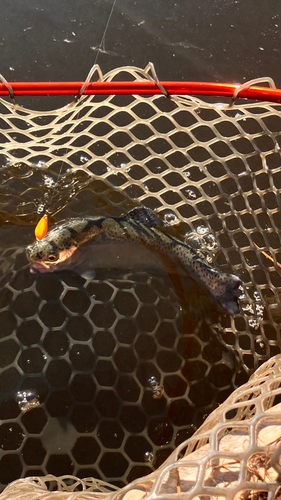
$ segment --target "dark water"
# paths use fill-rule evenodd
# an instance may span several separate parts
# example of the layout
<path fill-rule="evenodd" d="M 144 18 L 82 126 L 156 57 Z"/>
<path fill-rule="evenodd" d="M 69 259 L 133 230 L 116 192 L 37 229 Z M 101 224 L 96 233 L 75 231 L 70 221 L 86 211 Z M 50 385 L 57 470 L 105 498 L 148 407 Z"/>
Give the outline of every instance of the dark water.
<path fill-rule="evenodd" d="M 275 79 L 277 86 L 281 86 L 280 72 L 281 60 L 280 9 L 279 1 L 250 0 L 246 2 L 242 0 L 169 0 L 165 1 L 157 0 L 152 3 L 148 0 L 137 1 L 117 0 L 108 28 L 98 62 L 104 72 L 123 65 L 133 65 L 143 68 L 150 60 L 154 63 L 160 79 L 231 82 L 241 82 L 261 76 L 269 76 Z M 5 0 L 2 6 L 0 25 L 1 63 L 1 72 L 8 81 L 83 81 L 96 58 L 95 47 L 99 46 L 112 5 L 112 0 L 87 0 L 81 5 L 72 0 L 63 0 L 59 4 L 54 0 L 43 1 L 31 0 L 28 4 Z M 25 104 L 32 107 L 49 106 L 51 101 L 24 99 Z"/>

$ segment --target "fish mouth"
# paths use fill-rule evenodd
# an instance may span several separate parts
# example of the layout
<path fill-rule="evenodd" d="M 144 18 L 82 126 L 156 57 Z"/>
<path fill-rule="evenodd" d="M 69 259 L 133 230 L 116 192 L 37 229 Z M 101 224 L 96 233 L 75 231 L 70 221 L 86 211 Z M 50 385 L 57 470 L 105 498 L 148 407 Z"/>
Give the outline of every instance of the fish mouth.
<path fill-rule="evenodd" d="M 39 273 L 37 272 L 42 273 L 51 272 L 51 270 L 47 267 L 39 263 L 33 263 L 30 268 L 30 272 L 34 274 Z"/>

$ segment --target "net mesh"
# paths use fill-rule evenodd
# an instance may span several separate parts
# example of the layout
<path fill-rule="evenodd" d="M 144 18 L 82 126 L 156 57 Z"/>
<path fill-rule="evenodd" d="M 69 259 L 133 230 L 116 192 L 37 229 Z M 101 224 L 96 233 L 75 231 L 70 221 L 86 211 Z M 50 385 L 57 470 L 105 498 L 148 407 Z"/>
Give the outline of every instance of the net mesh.
<path fill-rule="evenodd" d="M 61 109 L 48 112 L 31 111 L 1 100 L 0 137 L 0 215 L 2 224 L 13 224 L 15 228 L 11 235 L 2 225 L 2 234 L 0 318 L 2 323 L 0 386 L 4 398 L 0 406 L 1 419 L 0 438 L 5 455 L 0 462 L 0 482 L 4 485 L 21 475 L 75 473 L 83 477 L 91 475 L 123 484 L 158 467 L 178 444 L 191 434 L 209 413 L 266 360 L 280 352 L 280 274 L 277 263 L 281 262 L 280 241 L 280 132 L 281 128 L 280 105 L 264 103 L 243 103 L 231 107 L 227 104 L 212 104 L 199 100 L 160 96 L 134 96 L 87 96 Z M 186 315 L 167 275 L 151 277 L 151 273 L 127 274 L 116 280 L 82 282 L 71 276 L 63 280 L 45 276 L 37 280 L 31 274 L 22 248 L 14 248 L 23 234 L 30 243 L 30 227 L 47 208 L 54 221 L 67 217 L 99 214 L 119 216 L 137 205 L 143 205 L 156 210 L 163 218 L 169 230 L 201 250 L 220 270 L 238 275 L 244 283 L 240 314 L 214 322 L 201 319 L 194 325 Z M 70 417 L 74 428 L 61 462 L 50 448 L 42 452 L 51 431 L 46 431 L 45 420 L 50 417 L 61 419 Z M 114 413 L 122 416 L 112 434 L 118 434 L 118 452 L 110 447 L 107 436 L 100 432 L 101 420 L 116 418 L 101 409 L 116 395 L 116 384 L 100 374 L 105 369 L 120 381 Z M 148 71 L 128 67 L 110 71 L 103 80 L 145 80 L 150 78 Z M 94 397 L 99 431 L 78 425 Z M 80 390 L 90 373 L 93 378 L 95 396 L 85 393 L 81 402 Z M 99 332 L 106 332 L 108 351 L 103 351 L 97 340 L 93 345 L 89 329 L 99 340 Z M 142 427 L 129 428 L 130 412 L 138 413 L 138 422 L 148 419 Z M 136 353 L 128 376 L 126 355 L 132 347 Z M 129 441 L 133 432 L 140 438 L 145 429 L 149 429 L 147 440 Z M 86 369 L 78 363 L 81 350 L 89 361 Z M 74 323 L 82 315 L 85 324 L 82 334 Z M 23 413 L 14 404 L 15 392 L 22 403 Z M 273 262 L 263 256 L 257 246 L 271 254 Z M 133 397 L 124 401 L 123 384 Z M 83 456 L 90 447 L 93 451 L 88 456 L 86 465 Z M 98 353 L 100 364 L 93 360 L 93 352 Z M 30 458 L 36 449 L 41 459 Z M 14 440 L 8 437 L 12 422 Z M 82 441 L 90 431 L 92 441 Z M 32 386 L 34 396 L 24 394 Z M 115 459 L 117 470 L 109 469 Z M 142 451 L 134 456 L 135 448 Z M 144 349 L 140 337 L 146 341 Z"/>
<path fill-rule="evenodd" d="M 246 313 L 231 320 L 228 339 L 243 350 L 243 360 L 246 370 L 256 368 L 258 363 L 279 352 L 279 300 L 280 275 L 275 267 L 258 252 L 254 244 L 269 250 L 275 262 L 281 261 L 279 232 L 281 227 L 280 204 L 280 106 L 262 103 L 233 107 L 207 104 L 197 100 L 197 104 L 181 99 L 168 99 L 163 96 L 150 97 L 132 96 L 96 96 L 82 98 L 80 102 L 52 112 L 39 113 L 12 106 L 1 100 L 1 165 L 0 211 L 3 222 L 34 223 L 37 215 L 47 206 L 53 214 L 67 205 L 67 214 L 80 215 L 95 213 L 119 215 L 136 204 L 142 204 L 156 210 L 171 223 L 179 222 L 178 232 L 185 236 L 192 232 L 207 235 L 200 240 L 213 250 L 219 247 L 218 263 L 222 270 L 231 271 L 241 277 L 245 285 L 245 294 L 250 300 Z M 145 79 L 148 75 L 135 68 L 121 68 L 106 75 L 103 81 Z M 235 331 L 239 333 L 235 338 L 230 333 Z"/>
<path fill-rule="evenodd" d="M 136 481 L 117 492 L 112 492 L 113 487 L 102 482 L 90 478 L 80 481 L 73 477 L 64 476 L 59 478 L 49 476 L 15 481 L 2 493 L 1 498 L 14 499 L 23 498 L 48 500 L 54 498 L 61 499 L 86 500 L 105 498 L 113 500 L 130 499 L 175 499 L 180 497 L 185 499 L 212 498 L 236 499 L 251 498 L 279 498 L 281 465 L 280 460 L 281 444 L 280 424 L 281 410 L 280 400 L 281 392 L 281 356 L 277 355 L 260 367 L 251 377 L 248 383 L 239 388 L 216 410 L 210 415 L 197 433 L 178 447 L 159 470 L 144 478 Z M 51 484 L 57 489 L 53 494 L 49 490 Z"/>

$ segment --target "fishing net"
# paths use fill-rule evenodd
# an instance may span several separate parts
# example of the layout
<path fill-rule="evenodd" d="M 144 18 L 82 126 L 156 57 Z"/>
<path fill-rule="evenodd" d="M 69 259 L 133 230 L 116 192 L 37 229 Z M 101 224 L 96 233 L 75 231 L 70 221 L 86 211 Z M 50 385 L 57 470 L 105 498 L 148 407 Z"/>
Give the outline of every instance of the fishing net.
<path fill-rule="evenodd" d="M 18 477 L 71 474 L 83 478 L 91 476 L 121 486 L 156 469 L 173 453 L 171 460 L 177 460 L 174 449 L 198 429 L 207 415 L 219 405 L 264 362 L 280 352 L 280 247 L 280 136 L 281 124 L 279 104 L 241 102 L 220 104 L 176 96 L 103 95 L 83 96 L 64 108 L 38 113 L 1 99 L 0 138 L 0 218 L 1 222 L 0 293 L 1 346 L 0 363 L 0 445 L 3 451 L 0 460 L 0 483 L 4 486 Z M 157 211 L 164 220 L 166 230 L 201 250 L 218 269 L 238 275 L 244 283 L 240 314 L 221 318 L 191 314 L 168 272 L 155 273 L 146 265 L 141 272 L 124 272 L 116 278 L 104 274 L 103 279 L 85 280 L 70 273 L 62 278 L 55 275 L 36 277 L 30 273 L 23 247 L 32 241 L 36 222 L 47 209 L 53 222 L 72 216 L 97 215 L 119 216 L 139 204 Z M 197 478 L 196 495 L 202 496 L 221 466 L 215 425 L 210 442 L 210 457 L 203 460 L 213 472 L 204 483 Z M 149 70 L 125 67 L 100 76 L 104 81 L 151 80 Z M 169 460 L 167 472 L 160 479 L 174 487 L 174 475 L 182 475 L 183 464 L 178 474 Z M 241 431 L 238 423 L 233 432 L 252 436 L 248 422 Z M 236 478 L 236 491 L 254 489 Z M 230 464 L 226 458 L 228 474 L 238 475 L 238 466 Z M 227 427 L 221 421 L 221 440 L 231 426 L 226 416 Z M 236 424 L 243 412 L 229 410 Z M 248 451 L 259 453 L 252 440 Z M 160 482 L 152 494 L 162 495 Z M 266 410 L 259 403 L 255 414 Z M 272 261 L 261 254 L 264 250 L 271 255 Z M 188 484 L 179 484 L 183 492 Z"/>
<path fill-rule="evenodd" d="M 113 487 L 102 482 L 88 478 L 83 481 L 73 477 L 63 477 L 57 478 L 50 476 L 15 481 L 2 493 L 1 498 L 10 500 L 21 498 L 48 500 L 55 498 L 60 499 L 87 500 L 103 498 L 112 500 L 131 499 L 176 499 L 180 497 L 187 500 L 202 498 L 220 498 L 229 499 L 280 498 L 280 477 L 281 431 L 280 427 L 281 409 L 280 401 L 281 391 L 281 356 L 277 355 L 260 367 L 250 378 L 249 382 L 239 388 L 216 410 L 208 418 L 194 436 L 180 445 L 159 470 L 144 478 L 135 481 L 119 491 L 112 491 Z M 56 488 L 56 493 L 50 493 L 50 485 Z"/>

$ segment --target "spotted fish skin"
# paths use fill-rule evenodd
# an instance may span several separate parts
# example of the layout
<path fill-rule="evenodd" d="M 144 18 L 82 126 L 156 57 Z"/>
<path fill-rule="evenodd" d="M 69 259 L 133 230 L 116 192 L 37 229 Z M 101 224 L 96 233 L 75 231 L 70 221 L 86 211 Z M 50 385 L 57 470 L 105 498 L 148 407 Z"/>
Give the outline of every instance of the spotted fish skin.
<path fill-rule="evenodd" d="M 147 247 L 161 255 L 167 256 L 178 263 L 188 274 L 192 278 L 202 286 L 211 294 L 224 310 L 231 314 L 239 313 L 238 299 L 241 293 L 239 288 L 242 283 L 240 279 L 234 275 L 221 272 L 209 265 L 200 254 L 196 252 L 193 248 L 179 240 L 161 231 L 162 220 L 152 211 L 143 207 L 132 209 L 125 217 L 114 218 L 108 217 L 93 217 L 69 219 L 53 227 L 41 241 L 36 241 L 26 249 L 28 259 L 36 269 L 42 272 L 51 271 L 71 267 L 71 259 L 79 249 L 90 243 L 95 244 L 118 241 L 130 241 Z"/>

